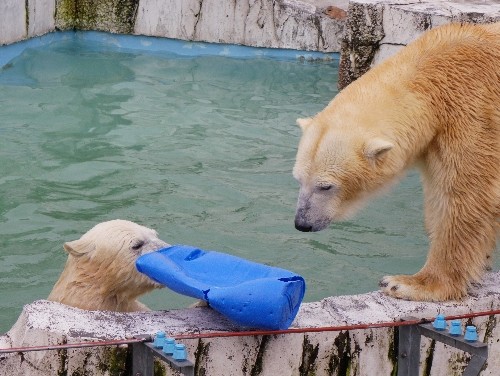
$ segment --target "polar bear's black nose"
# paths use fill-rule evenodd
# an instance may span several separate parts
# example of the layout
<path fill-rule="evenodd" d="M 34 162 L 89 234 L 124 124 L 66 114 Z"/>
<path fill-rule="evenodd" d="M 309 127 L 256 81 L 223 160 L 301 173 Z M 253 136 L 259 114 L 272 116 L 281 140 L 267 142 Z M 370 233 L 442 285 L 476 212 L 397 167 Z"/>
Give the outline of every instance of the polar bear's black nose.
<path fill-rule="evenodd" d="M 308 225 L 301 224 L 299 221 L 295 221 L 295 228 L 300 231 L 305 232 L 311 232 L 312 230 L 312 226 Z"/>

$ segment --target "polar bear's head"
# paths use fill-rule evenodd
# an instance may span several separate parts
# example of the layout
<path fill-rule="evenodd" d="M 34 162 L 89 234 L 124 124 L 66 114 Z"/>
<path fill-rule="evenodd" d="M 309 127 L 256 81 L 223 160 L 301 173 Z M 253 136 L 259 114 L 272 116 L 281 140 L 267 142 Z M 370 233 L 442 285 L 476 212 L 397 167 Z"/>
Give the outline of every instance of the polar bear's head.
<path fill-rule="evenodd" d="M 375 193 L 379 192 L 394 176 L 394 162 L 389 154 L 394 147 L 393 143 L 384 138 L 359 127 L 351 127 L 337 124 L 321 114 L 313 118 L 296 120 L 303 132 L 298 149 L 293 173 L 295 179 L 300 183 L 300 188 L 295 219 L 295 227 L 301 231 L 319 231 L 325 228 L 332 222 L 346 219 Z"/>
<path fill-rule="evenodd" d="M 157 236 L 156 231 L 129 221 L 121 220 L 114 220 L 106 222 L 99 223 L 78 239 L 64 243 L 64 250 L 69 254 L 65 268 L 48 299 L 85 309 L 126 311 L 141 310 L 147 308 L 134 300 L 136 297 L 154 289 L 163 287 L 145 275 L 138 272 L 135 265 L 137 258 L 144 254 L 169 246 Z"/>

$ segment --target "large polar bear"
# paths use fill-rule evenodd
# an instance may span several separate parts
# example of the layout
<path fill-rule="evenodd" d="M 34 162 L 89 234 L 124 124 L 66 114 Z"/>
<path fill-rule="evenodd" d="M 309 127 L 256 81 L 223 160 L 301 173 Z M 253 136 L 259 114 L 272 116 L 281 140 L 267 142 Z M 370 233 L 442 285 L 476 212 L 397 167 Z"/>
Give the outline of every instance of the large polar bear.
<path fill-rule="evenodd" d="M 424 267 L 414 275 L 385 276 L 379 283 L 383 291 L 393 297 L 415 300 L 439 301 L 459 298 L 465 295 L 470 284 L 479 280 L 490 264 L 499 229 L 500 203 L 500 23 L 480 26 L 452 24 L 431 30 L 394 56 L 372 69 L 337 95 L 324 110 L 310 119 L 297 119 L 303 132 L 297 152 L 294 177 L 301 183 L 295 220 L 296 229 L 303 231 L 318 231 L 327 227 L 331 221 L 343 220 L 374 195 L 398 180 L 408 168 L 416 165 L 421 169 L 425 200 L 425 221 L 430 240 L 430 250 Z"/>
<path fill-rule="evenodd" d="M 156 231 L 132 222 L 124 220 L 114 220 L 100 223 L 95 226 L 77 240 L 66 242 L 63 249 L 69 254 L 64 270 L 47 299 L 83 309 L 92 310 L 122 311 L 124 312 L 149 310 L 145 305 L 135 299 L 139 296 L 154 289 L 163 287 L 145 275 L 138 272 L 135 265 L 137 258 L 144 254 L 169 246 L 165 242 L 158 238 Z"/>

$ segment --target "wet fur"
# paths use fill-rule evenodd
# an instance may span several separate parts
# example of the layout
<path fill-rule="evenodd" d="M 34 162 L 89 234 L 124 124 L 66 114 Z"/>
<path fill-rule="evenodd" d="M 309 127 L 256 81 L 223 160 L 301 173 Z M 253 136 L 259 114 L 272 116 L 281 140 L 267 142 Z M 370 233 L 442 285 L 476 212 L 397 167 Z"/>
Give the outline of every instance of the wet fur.
<path fill-rule="evenodd" d="M 98 224 L 77 240 L 64 243 L 64 249 L 69 254 L 64 270 L 47 299 L 86 310 L 102 310 L 127 312 L 149 310 L 146 306 L 135 299 L 139 296 L 161 286 L 137 271 L 135 265 L 135 260 L 141 255 L 169 245 L 158 238 L 156 231 L 129 221 L 119 220 L 114 220 Z"/>

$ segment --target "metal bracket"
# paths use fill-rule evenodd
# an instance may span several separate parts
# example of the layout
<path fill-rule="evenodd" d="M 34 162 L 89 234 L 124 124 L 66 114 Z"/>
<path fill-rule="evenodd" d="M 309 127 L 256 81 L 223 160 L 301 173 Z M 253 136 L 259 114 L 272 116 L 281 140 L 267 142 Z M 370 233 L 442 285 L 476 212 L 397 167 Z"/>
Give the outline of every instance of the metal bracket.
<path fill-rule="evenodd" d="M 421 335 L 425 336 L 471 354 L 472 356 L 467 366 L 464 371 L 463 376 L 478 376 L 488 357 L 488 348 L 487 344 L 480 342 L 469 342 L 465 340 L 463 336 L 452 336 L 446 331 L 439 331 L 433 328 L 432 324 L 427 323 L 425 324 L 411 325 L 399 327 L 398 371 L 397 376 L 419 376 L 420 347 Z M 411 317 L 403 319 L 403 321 L 413 321 L 418 319 Z"/>
<path fill-rule="evenodd" d="M 132 375 L 137 376 L 154 376 L 154 358 L 156 357 L 164 361 L 173 369 L 185 376 L 194 376 L 194 364 L 188 360 L 180 361 L 176 360 L 171 356 L 166 354 L 160 349 L 155 348 L 153 345 L 151 336 L 137 336 L 134 338 L 144 339 L 144 342 L 134 343 L 132 345 Z"/>

